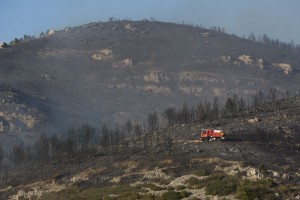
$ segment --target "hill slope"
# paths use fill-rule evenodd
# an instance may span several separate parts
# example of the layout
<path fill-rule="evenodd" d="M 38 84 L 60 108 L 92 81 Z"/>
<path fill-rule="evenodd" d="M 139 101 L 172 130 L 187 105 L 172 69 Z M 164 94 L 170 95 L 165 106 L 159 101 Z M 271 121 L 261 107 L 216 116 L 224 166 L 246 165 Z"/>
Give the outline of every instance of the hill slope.
<path fill-rule="evenodd" d="M 45 122 L 44 129 L 51 127 L 66 128 L 85 122 L 89 123 L 97 127 L 104 122 L 110 124 L 123 122 L 129 118 L 135 121 L 142 121 L 148 112 L 160 111 L 168 106 L 178 106 L 184 102 L 193 103 L 217 96 L 222 98 L 235 93 L 241 95 L 251 95 L 260 90 L 267 90 L 271 87 L 283 92 L 287 89 L 293 92 L 298 92 L 300 80 L 299 71 L 300 57 L 298 53 L 280 49 L 273 49 L 261 44 L 229 35 L 195 27 L 168 23 L 141 21 L 142 22 L 124 21 L 94 23 L 54 32 L 38 39 L 21 42 L 12 47 L 0 50 L 0 73 L 1 81 L 16 91 L 21 91 L 35 102 L 39 102 L 36 109 L 41 113 L 46 115 L 40 120 Z M 5 121 L 8 116 L 2 116 Z M 16 131 L 10 127 L 9 131 Z"/>
<path fill-rule="evenodd" d="M 200 142 L 191 132 L 199 132 L 201 128 L 211 126 L 216 122 L 208 121 L 172 127 L 132 137 L 128 140 L 106 146 L 101 143 L 95 146 L 95 150 L 85 152 L 79 147 L 71 157 L 60 153 L 58 157 L 56 153 L 48 152 L 45 160 L 41 162 L 29 160 L 17 166 L 0 171 L 0 199 L 9 199 L 42 197 L 40 199 L 69 199 L 73 197 L 86 199 L 99 198 L 151 199 L 173 199 L 169 197 L 161 198 L 165 194 L 170 196 L 175 193 L 183 194 L 175 199 L 183 199 L 187 197 L 195 199 L 221 198 L 232 199 L 298 199 L 300 195 L 300 165 L 299 161 L 300 151 L 300 97 L 294 97 L 274 102 L 260 104 L 256 109 L 250 108 L 243 113 L 238 112 L 234 115 L 218 119 L 219 125 L 225 129 L 228 134 L 225 141 Z M 256 122 L 249 121 L 255 117 L 260 119 Z M 257 132 L 255 128 L 263 129 L 263 132 Z M 62 151 L 61 147 L 55 150 Z M 58 143 L 64 147 L 63 143 Z"/>

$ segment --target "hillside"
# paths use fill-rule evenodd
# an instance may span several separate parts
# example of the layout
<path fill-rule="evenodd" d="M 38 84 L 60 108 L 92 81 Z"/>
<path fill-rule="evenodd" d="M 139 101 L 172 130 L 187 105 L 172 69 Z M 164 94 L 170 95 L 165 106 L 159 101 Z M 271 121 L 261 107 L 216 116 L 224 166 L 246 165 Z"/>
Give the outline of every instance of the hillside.
<path fill-rule="evenodd" d="M 271 48 L 265 45 L 230 35 L 196 27 L 168 23 L 144 21 L 115 21 L 93 23 L 57 31 L 51 31 L 37 39 L 20 42 L 12 47 L 0 49 L 0 74 L 1 82 L 14 90 L 26 95 L 26 100 L 21 99 L 11 103 L 13 108 L 15 104 L 26 105 L 26 110 L 31 109 L 35 110 L 31 117 L 35 119 L 34 126 L 19 125 L 11 120 L 13 118 L 7 109 L 2 106 L 1 120 L 3 128 L 9 132 L 28 131 L 56 131 L 76 126 L 82 123 L 88 123 L 97 127 L 104 123 L 111 125 L 123 123 L 128 119 L 140 122 L 145 121 L 147 113 L 155 111 L 159 113 L 168 106 L 180 106 L 185 102 L 192 104 L 217 96 L 221 99 L 237 94 L 248 98 L 260 90 L 264 91 L 275 88 L 283 94 L 288 90 L 292 93 L 298 92 L 300 80 L 299 71 L 300 58 L 299 53 L 282 49 Z M 5 91 L 1 91 L 2 101 L 6 101 L 4 95 Z M 21 117 L 16 117 L 15 121 L 23 121 Z M 33 102 L 28 107 L 26 102 Z"/>
<path fill-rule="evenodd" d="M 295 97 L 262 104 L 214 121 L 207 121 L 171 127 L 154 132 L 150 132 L 108 145 L 100 143 L 96 146 L 88 146 L 92 151 L 84 152 L 79 146 L 71 157 L 61 154 L 57 157 L 55 153 L 49 152 L 48 159 L 41 162 L 27 161 L 13 170 L 4 170 L 0 175 L 0 196 L 4 199 L 16 199 L 20 198 L 29 199 L 71 199 L 175 199 L 298 199 L 300 195 L 300 165 L 299 161 L 300 151 L 300 97 Z M 200 142 L 194 133 L 200 131 L 201 127 L 213 127 L 217 124 L 225 129 L 227 134 L 225 142 Z"/>

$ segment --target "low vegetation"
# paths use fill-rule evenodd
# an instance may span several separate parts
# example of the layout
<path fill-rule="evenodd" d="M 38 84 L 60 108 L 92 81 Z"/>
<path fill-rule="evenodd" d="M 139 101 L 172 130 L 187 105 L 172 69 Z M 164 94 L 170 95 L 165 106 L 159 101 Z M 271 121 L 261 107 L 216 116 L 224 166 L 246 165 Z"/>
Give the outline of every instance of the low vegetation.
<path fill-rule="evenodd" d="M 233 195 L 240 199 L 272 199 L 276 196 L 289 198 L 295 194 L 294 185 L 290 180 L 284 180 L 288 186 L 280 185 L 282 173 L 278 172 L 276 184 L 270 179 L 266 178 L 271 175 L 269 164 L 271 160 L 270 155 L 276 154 L 268 148 L 279 148 L 272 144 L 265 148 L 266 141 L 269 137 L 267 130 L 257 126 L 250 138 L 256 139 L 249 144 L 241 141 L 230 141 L 222 143 L 214 142 L 205 142 L 201 143 L 192 139 L 191 135 L 187 136 L 192 130 L 199 130 L 199 123 L 193 124 L 191 120 L 201 118 L 190 118 L 191 114 L 186 116 L 184 125 L 179 126 L 179 121 L 170 121 L 169 125 L 173 124 L 174 128 L 167 128 L 161 129 L 157 127 L 157 114 L 152 113 L 148 122 L 148 131 L 127 121 L 124 127 L 113 129 L 103 126 L 101 132 L 97 133 L 96 129 L 86 124 L 75 130 L 70 130 L 67 134 L 60 136 L 54 135 L 49 137 L 42 133 L 32 147 L 27 147 L 22 144 L 13 147 L 11 161 L 12 166 L 18 166 L 21 174 L 23 167 L 29 170 L 35 167 L 36 171 L 23 178 L 17 179 L 10 173 L 2 174 L 2 180 L 1 184 L 14 187 L 9 195 L 16 194 L 20 189 L 16 188 L 25 182 L 44 180 L 53 180 L 57 183 L 67 183 L 67 188 L 61 191 L 42 195 L 42 199 L 179 199 L 187 197 L 194 198 L 193 189 L 201 191 L 201 195 L 225 196 Z M 252 181 L 247 180 L 248 172 L 239 170 L 242 165 L 249 167 L 249 161 L 256 164 L 250 164 L 256 177 Z M 184 106 L 185 109 L 179 110 L 175 109 L 173 114 L 168 114 L 169 118 L 178 117 L 184 113 L 192 113 L 188 106 Z M 231 114 L 235 115 L 235 119 L 247 112 L 254 112 L 253 107 L 243 111 L 235 106 Z M 273 104 L 281 104 L 281 101 L 268 103 L 259 101 L 256 109 L 268 108 L 272 109 Z M 88 173 L 77 181 L 71 181 L 81 170 L 84 174 L 87 167 L 98 174 Z M 280 150 L 278 156 L 284 155 L 294 159 L 289 153 L 295 150 L 285 145 L 286 151 Z M 175 179 L 187 176 L 191 178 L 178 184 L 174 184 Z M 144 177 L 142 172 L 152 171 L 154 168 L 157 174 Z M 202 123 L 209 123 L 218 118 L 211 117 L 203 119 Z M 253 152 L 260 155 L 260 160 L 253 156 Z M 208 112 L 212 114 L 214 109 L 210 108 Z M 240 167 L 236 165 L 236 161 L 241 163 Z M 269 152 L 263 154 L 264 148 Z M 230 162 L 231 158 L 239 160 Z M 205 111 L 202 116 L 207 116 Z"/>
<path fill-rule="evenodd" d="M 225 174 L 220 172 L 216 172 L 204 179 L 200 179 L 193 177 L 187 180 L 187 184 L 192 188 L 205 188 L 205 190 L 206 194 L 211 195 L 219 195 L 223 196 L 227 195 L 232 194 L 236 191 L 238 183 L 238 181 L 237 177 L 231 176 Z"/>
<path fill-rule="evenodd" d="M 245 200 L 260 199 L 276 199 L 272 191 L 275 185 L 274 184 L 272 180 L 268 179 L 263 179 L 261 180 L 254 181 L 244 180 L 240 181 L 239 185 L 237 188 L 236 193 L 236 197 L 239 199 Z"/>
<path fill-rule="evenodd" d="M 163 200 L 172 200 L 181 199 L 189 196 L 191 194 L 185 190 L 181 191 L 174 191 L 172 190 L 163 192 L 162 195 L 156 196 L 152 194 L 148 193 L 147 188 L 151 187 L 155 191 L 162 188 L 155 188 L 153 184 L 144 184 L 135 186 L 131 186 L 127 184 L 123 185 L 119 185 L 106 187 L 94 188 L 85 189 L 81 189 L 75 186 L 68 188 L 56 193 L 47 194 L 43 195 L 40 199 L 45 200 L 67 200 L 74 199 L 78 200 L 83 199 L 92 199 L 90 200 L 97 199 L 111 200 L 124 199 L 140 199 L 144 200 L 148 199 Z"/>
<path fill-rule="evenodd" d="M 213 174 L 203 179 L 192 177 L 185 182 L 187 187 L 179 187 L 175 188 L 164 186 L 160 186 L 150 183 L 139 184 L 135 185 L 126 184 L 122 184 L 111 186 L 82 189 L 76 185 L 55 193 L 45 194 L 40 199 L 47 200 L 61 199 L 59 200 L 69 199 L 138 199 L 173 200 L 185 198 L 191 196 L 189 189 L 196 188 L 200 189 L 205 188 L 205 195 L 222 196 L 233 195 L 237 198 L 242 200 L 263 199 L 276 199 L 274 194 L 277 193 L 277 196 L 287 197 L 290 190 L 289 188 L 281 185 L 277 186 L 272 180 L 267 178 L 253 181 L 246 179 L 239 178 L 238 176 L 230 176 L 221 172 L 214 172 Z M 148 191 L 160 191 L 160 193 L 155 194 Z"/>

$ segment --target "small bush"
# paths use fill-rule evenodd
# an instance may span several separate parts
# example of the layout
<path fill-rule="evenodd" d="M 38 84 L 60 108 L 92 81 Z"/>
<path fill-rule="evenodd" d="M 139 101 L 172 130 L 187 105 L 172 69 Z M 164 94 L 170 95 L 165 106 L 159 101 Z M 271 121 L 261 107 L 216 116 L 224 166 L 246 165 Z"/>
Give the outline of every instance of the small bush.
<path fill-rule="evenodd" d="M 192 194 L 190 192 L 183 190 L 185 191 L 181 191 L 180 193 L 182 197 L 182 198 L 186 198 L 190 196 Z"/>
<path fill-rule="evenodd" d="M 267 174 L 267 170 L 265 166 L 266 165 L 261 164 L 261 166 L 260 164 L 258 168 L 260 175 L 262 175 L 264 178 Z"/>
<path fill-rule="evenodd" d="M 279 185 L 275 190 L 275 192 L 279 193 L 279 194 L 283 199 L 287 199 L 289 198 L 289 194 L 293 192 L 292 191 L 288 186 L 284 185 Z"/>
<path fill-rule="evenodd" d="M 223 174 L 217 174 L 210 177 L 206 180 L 205 181 L 205 190 L 206 194 L 213 195 L 219 195 L 223 196 L 231 194 L 236 192 L 238 181 L 235 177 Z"/>
<path fill-rule="evenodd" d="M 223 173 L 216 172 L 210 176 L 202 180 L 200 180 L 194 177 L 192 177 L 185 182 L 191 187 L 194 188 L 204 188 L 205 186 L 205 190 L 206 194 L 213 195 L 219 195 L 223 196 L 231 194 L 235 192 L 237 188 L 238 180 L 236 177 L 230 176 Z"/>
<path fill-rule="evenodd" d="M 162 178 L 157 181 L 156 182 L 161 185 L 166 185 L 170 183 L 170 181 Z"/>
<path fill-rule="evenodd" d="M 197 197 L 192 197 L 190 198 L 188 199 L 190 200 L 201 200 Z"/>
<path fill-rule="evenodd" d="M 137 187 L 130 187 L 130 185 L 126 184 L 121 184 L 116 186 L 112 187 L 88 188 L 90 189 L 83 190 L 76 187 L 70 187 L 55 193 L 51 193 L 47 194 L 41 196 L 41 199 L 52 200 L 57 199 L 61 200 L 78 199 L 92 199 L 90 200 L 97 199 L 116 199 L 115 197 L 111 197 L 110 195 L 116 195 L 117 199 L 140 199 L 142 197 L 141 193 L 146 192 L 146 191 L 141 188 Z M 150 196 L 148 196 L 149 200 Z"/>
<path fill-rule="evenodd" d="M 163 200 L 176 200 L 188 197 L 190 195 L 189 193 L 185 191 L 179 192 L 172 191 L 168 191 L 168 192 L 163 193 L 160 199 Z"/>
<path fill-rule="evenodd" d="M 195 188 L 204 188 L 200 186 L 202 185 L 202 181 L 197 178 L 193 177 L 189 178 L 186 182 L 186 185 L 187 183 L 190 187 Z"/>
<path fill-rule="evenodd" d="M 171 186 L 169 186 L 165 189 L 168 191 L 173 191 L 175 189 Z"/>
<path fill-rule="evenodd" d="M 182 190 L 186 189 L 186 186 L 182 185 L 179 185 L 175 187 L 175 190 Z"/>
<path fill-rule="evenodd" d="M 150 194 L 146 194 L 142 196 L 139 198 L 142 200 L 155 200 L 156 198 L 154 195 Z"/>
<path fill-rule="evenodd" d="M 197 176 L 206 176 L 210 174 L 208 170 L 201 168 L 202 169 L 198 169 L 192 172 L 192 174 L 193 174 Z"/>
<path fill-rule="evenodd" d="M 245 180 L 241 182 L 237 189 L 236 196 L 239 199 L 245 200 L 260 199 L 274 199 L 276 198 L 272 195 L 272 191 L 271 190 L 274 184 L 273 184 L 272 180 L 268 179 L 261 179 L 263 180 L 253 181 Z"/>

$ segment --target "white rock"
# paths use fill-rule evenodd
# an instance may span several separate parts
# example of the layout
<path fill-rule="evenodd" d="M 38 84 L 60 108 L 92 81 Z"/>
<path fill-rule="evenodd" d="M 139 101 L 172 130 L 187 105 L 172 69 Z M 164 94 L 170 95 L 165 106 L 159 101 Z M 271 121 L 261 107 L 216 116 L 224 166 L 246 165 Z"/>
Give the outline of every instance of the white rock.
<path fill-rule="evenodd" d="M 284 74 L 288 75 L 292 73 L 293 71 L 293 69 L 291 65 L 286 63 L 272 63 L 272 65 L 281 69 L 284 73 Z"/>
<path fill-rule="evenodd" d="M 258 59 L 256 60 L 256 64 L 260 69 L 264 69 L 264 65 L 262 64 L 264 64 L 263 59 Z"/>
<path fill-rule="evenodd" d="M 242 55 L 238 57 L 239 60 L 243 62 L 247 65 L 251 66 L 253 61 L 251 58 L 251 56 L 247 55 Z"/>
<path fill-rule="evenodd" d="M 92 55 L 92 59 L 100 61 L 101 60 L 105 60 L 113 58 L 113 54 L 111 49 L 103 49 L 99 50 Z"/>
<path fill-rule="evenodd" d="M 55 32 L 55 30 L 53 29 L 49 29 L 47 34 L 50 35 L 54 34 Z"/>

